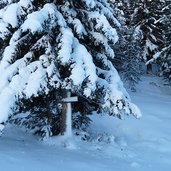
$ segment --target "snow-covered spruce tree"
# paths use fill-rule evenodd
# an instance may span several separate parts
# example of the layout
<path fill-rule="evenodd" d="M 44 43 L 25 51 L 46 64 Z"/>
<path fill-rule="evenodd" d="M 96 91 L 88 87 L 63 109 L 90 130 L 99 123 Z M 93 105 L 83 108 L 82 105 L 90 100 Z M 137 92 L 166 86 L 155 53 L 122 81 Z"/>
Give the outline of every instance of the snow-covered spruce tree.
<path fill-rule="evenodd" d="M 171 55 L 170 57 L 171 51 L 170 41 L 171 39 L 171 31 L 170 27 L 171 23 L 171 4 L 169 0 L 164 0 L 166 1 L 161 0 L 157 0 L 157 1 L 146 2 L 147 8 L 148 6 L 149 15 L 148 19 L 151 25 L 149 28 L 150 33 L 153 37 L 153 42 L 151 37 L 151 41 L 154 45 L 151 44 L 150 47 L 155 47 L 153 53 L 149 59 L 147 60 L 147 64 L 149 64 L 153 62 L 157 62 L 159 65 L 162 73 L 161 74 L 165 77 L 167 81 L 171 82 Z"/>
<path fill-rule="evenodd" d="M 143 36 L 142 37 L 142 41 L 141 39 L 144 54 L 143 52 L 142 58 L 144 59 L 145 63 L 146 62 L 152 59 L 154 54 L 155 54 L 158 52 L 160 52 L 163 47 L 164 42 L 163 41 L 163 31 L 162 27 L 163 23 L 162 22 L 163 18 L 162 11 L 163 1 L 161 0 L 151 1 L 145 0 L 141 0 L 143 1 L 139 2 L 139 6 L 136 6 L 136 7 L 132 16 L 133 18 L 133 23 L 139 30 Z M 151 63 L 148 63 L 147 68 L 147 73 L 152 73 L 152 67 Z"/>
<path fill-rule="evenodd" d="M 164 78 L 166 82 L 166 85 L 168 82 L 171 86 L 171 46 L 168 46 L 168 49 L 167 46 L 161 54 L 162 55 L 161 58 L 161 68 L 160 68 L 162 76 L 164 76 Z"/>
<path fill-rule="evenodd" d="M 133 25 L 133 18 L 132 16 L 134 12 L 134 10 L 138 5 L 138 1 L 128 1 L 120 0 L 114 2 L 114 6 L 118 13 L 117 14 L 119 20 L 122 26 L 116 31 L 118 31 L 119 41 L 114 45 L 115 55 L 116 53 L 113 64 L 115 65 L 121 76 L 124 81 L 128 83 L 129 88 L 133 91 L 136 91 L 136 85 L 139 81 L 140 79 L 141 67 L 140 68 L 141 60 L 141 55 L 142 51 L 141 44 L 141 33 L 137 27 Z"/>
<path fill-rule="evenodd" d="M 163 15 L 163 20 L 164 26 L 163 24 L 164 36 L 164 47 L 160 54 L 161 55 L 155 56 L 153 57 L 157 57 L 159 56 L 161 60 L 161 69 L 162 73 L 166 79 L 166 81 L 170 83 L 171 85 L 171 5 L 170 1 L 166 0 L 168 1 L 165 1 L 164 6 L 162 9 Z"/>
<path fill-rule="evenodd" d="M 11 1 L 3 0 L 0 4 L 0 38 L 2 43 L 0 45 L 1 52 L 0 65 L 0 111 L 0 123 L 6 122 L 10 116 L 15 121 L 32 129 L 34 133 L 39 133 L 44 136 L 49 135 L 56 135 L 62 132 L 61 118 L 62 118 L 60 105 L 58 105 L 62 90 L 70 88 L 72 93 L 80 97 L 79 102 L 74 104 L 73 109 L 80 115 L 94 111 L 101 111 L 120 118 L 125 114 L 132 114 L 138 118 L 140 113 L 136 106 L 132 104 L 124 88 L 117 72 L 110 60 L 114 58 L 114 52 L 111 47 L 117 42 L 118 38 L 117 33 L 114 27 L 119 23 L 113 15 L 113 10 L 110 5 L 106 0 L 82 0 L 78 1 L 72 0 L 63 0 L 59 1 L 47 0 L 19 0 Z M 12 114 L 17 114 L 14 118 Z"/>
<path fill-rule="evenodd" d="M 127 82 L 130 89 L 130 90 L 135 92 L 136 90 L 136 86 L 140 80 L 140 76 L 142 72 L 141 69 L 141 58 L 140 60 L 141 52 L 140 42 L 139 35 L 139 31 L 137 34 L 136 30 L 133 29 L 135 28 L 131 28 L 127 29 L 127 32 L 125 36 L 125 40 L 123 44 L 123 48 L 122 54 L 123 52 L 122 59 L 123 57 L 122 68 L 122 75 L 124 82 Z"/>

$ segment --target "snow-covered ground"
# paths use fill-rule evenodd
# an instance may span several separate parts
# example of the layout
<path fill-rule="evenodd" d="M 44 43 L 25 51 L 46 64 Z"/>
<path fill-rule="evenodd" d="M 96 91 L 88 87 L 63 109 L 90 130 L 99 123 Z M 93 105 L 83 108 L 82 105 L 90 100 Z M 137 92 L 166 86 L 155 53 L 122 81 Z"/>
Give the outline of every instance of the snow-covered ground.
<path fill-rule="evenodd" d="M 82 141 L 75 137 L 71 140 L 69 140 L 65 147 L 60 143 L 53 145 L 55 138 L 53 140 L 42 142 L 38 138 L 27 133 L 22 130 L 10 125 L 7 126 L 4 133 L 0 138 L 0 171 L 69 171 L 135 171 L 171 171 L 171 91 L 171 87 L 163 86 L 161 79 L 153 76 L 144 76 L 139 84 L 135 93 L 131 93 L 132 101 L 138 105 L 142 111 L 143 117 L 139 120 L 135 119 L 132 117 L 127 117 L 123 120 L 119 120 L 113 117 L 94 115 L 92 118 L 94 122 L 91 127 L 94 134 L 98 134 L 103 140 L 102 142 L 97 141 L 87 142 Z M 101 136 L 106 134 L 111 135 L 112 136 Z M 109 139 L 104 139 L 108 137 Z"/>

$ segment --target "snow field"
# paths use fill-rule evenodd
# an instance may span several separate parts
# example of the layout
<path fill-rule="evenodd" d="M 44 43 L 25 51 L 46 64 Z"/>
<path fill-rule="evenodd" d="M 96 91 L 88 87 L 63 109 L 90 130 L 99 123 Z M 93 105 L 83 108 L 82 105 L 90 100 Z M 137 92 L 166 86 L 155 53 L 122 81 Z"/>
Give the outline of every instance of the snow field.
<path fill-rule="evenodd" d="M 171 105 L 170 87 L 162 86 L 160 78 L 152 77 L 143 77 L 137 88 L 137 92 L 131 94 L 132 99 L 141 109 L 143 116 L 140 120 L 125 116 L 125 120 L 119 120 L 111 116 L 111 117 L 103 115 L 93 115 L 91 119 L 94 121 L 91 127 L 91 132 L 94 138 L 91 142 L 82 141 L 77 137 L 73 136 L 68 139 L 63 139 L 60 137 L 54 137 L 48 140 L 43 141 L 39 141 L 39 138 L 31 135 L 22 130 L 10 125 L 7 126 L 4 133 L 0 138 L 0 165 L 3 171 L 23 171 L 21 170 L 30 171 L 50 171 L 54 170 L 65 171 L 71 170 L 72 171 L 88 171 L 86 170 L 95 171 L 152 171 L 170 171 L 171 167 L 171 135 L 170 133 L 171 127 L 170 123 L 171 117 L 170 113 Z"/>

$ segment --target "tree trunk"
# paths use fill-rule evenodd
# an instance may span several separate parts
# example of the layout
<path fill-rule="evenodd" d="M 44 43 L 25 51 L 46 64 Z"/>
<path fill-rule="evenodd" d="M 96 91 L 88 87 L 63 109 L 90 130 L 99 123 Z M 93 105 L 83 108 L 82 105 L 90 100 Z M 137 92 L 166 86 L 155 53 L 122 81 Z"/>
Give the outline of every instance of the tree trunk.
<path fill-rule="evenodd" d="M 148 74 L 152 74 L 153 73 L 152 68 L 152 64 L 150 62 L 147 66 L 146 74 L 147 73 Z M 148 61 L 152 58 L 150 56 L 147 56 L 147 61 Z"/>
<path fill-rule="evenodd" d="M 3 130 L 5 126 L 4 127 L 4 123 L 0 123 L 0 137 L 1 135 Z"/>

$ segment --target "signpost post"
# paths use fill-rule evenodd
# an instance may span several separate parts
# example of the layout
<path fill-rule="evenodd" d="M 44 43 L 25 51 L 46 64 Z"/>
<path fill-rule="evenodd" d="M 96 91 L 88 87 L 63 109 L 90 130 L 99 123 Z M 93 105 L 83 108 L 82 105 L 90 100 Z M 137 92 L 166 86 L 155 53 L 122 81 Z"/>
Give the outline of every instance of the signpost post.
<path fill-rule="evenodd" d="M 71 103 L 76 102 L 78 101 L 78 97 L 77 96 L 71 97 L 71 91 L 69 90 L 64 90 L 64 95 L 67 96 L 61 99 L 62 107 L 62 124 L 61 122 L 62 128 L 61 127 L 62 133 L 64 136 L 68 136 L 68 137 L 72 136 L 72 112 Z"/>

